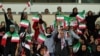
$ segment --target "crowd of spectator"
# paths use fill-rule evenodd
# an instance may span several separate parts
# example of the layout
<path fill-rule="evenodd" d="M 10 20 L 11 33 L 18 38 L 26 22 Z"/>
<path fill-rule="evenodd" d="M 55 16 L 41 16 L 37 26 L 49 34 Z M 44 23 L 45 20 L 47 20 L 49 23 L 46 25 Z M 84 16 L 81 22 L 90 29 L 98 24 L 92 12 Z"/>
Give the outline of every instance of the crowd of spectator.
<path fill-rule="evenodd" d="M 28 17 L 27 13 L 24 12 L 27 8 L 24 8 L 23 13 L 22 11 L 20 21 L 21 23 L 25 21 L 26 23 L 27 21 L 27 25 L 24 25 L 20 24 L 20 26 L 16 23 L 18 22 L 14 22 L 12 13 L 11 8 L 8 8 L 6 13 L 4 8 L 2 8 L 2 10 L 4 13 L 4 15 L 5 21 L 2 21 L 0 25 L 0 56 L 9 56 L 7 55 L 16 56 L 100 56 L 100 24 L 95 24 L 96 20 L 100 17 L 100 11 L 96 16 L 92 11 L 88 11 L 84 18 L 86 19 L 80 23 L 83 23 L 87 26 L 85 27 L 87 28 L 78 29 L 80 22 L 76 19 L 77 23 L 77 25 L 78 26 L 74 27 L 70 25 L 62 27 L 64 26 L 60 25 L 61 21 L 56 20 L 56 16 L 55 17 L 55 27 L 52 28 L 51 26 L 47 27 L 46 21 L 42 20 L 42 18 L 41 14 L 38 14 L 39 18 L 39 20 L 38 21 L 34 21 L 34 23 L 32 24 L 29 23 L 31 22 L 27 19 Z M 68 16 L 77 18 L 76 17 L 79 13 L 77 7 L 73 8 L 72 13 Z M 55 15 L 63 15 L 62 14 L 62 8 L 59 6 Z M 41 34 L 47 37 L 46 38 L 43 42 L 38 40 L 40 34 Z M 49 9 L 46 8 L 44 14 L 50 14 Z M 42 26 L 45 25 L 45 29 L 41 29 L 41 25 Z M 80 34 L 76 31 L 79 29 L 81 31 L 81 34 Z M 74 51 L 75 45 L 77 46 L 75 50 Z M 32 31 L 33 28 L 34 32 L 32 32 Z M 31 28 L 31 24 L 32 26 L 32 29 Z"/>

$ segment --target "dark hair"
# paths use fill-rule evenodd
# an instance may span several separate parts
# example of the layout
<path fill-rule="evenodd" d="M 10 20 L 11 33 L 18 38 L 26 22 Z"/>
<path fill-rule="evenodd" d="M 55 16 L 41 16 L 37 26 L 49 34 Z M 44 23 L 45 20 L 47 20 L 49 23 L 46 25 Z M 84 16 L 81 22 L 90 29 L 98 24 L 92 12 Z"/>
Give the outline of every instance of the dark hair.
<path fill-rule="evenodd" d="M 91 12 L 91 15 L 93 15 L 93 12 L 91 11 L 88 11 L 87 14 L 88 17 L 90 12 Z"/>
<path fill-rule="evenodd" d="M 40 55 L 40 53 L 42 49 L 46 49 L 47 51 L 47 46 L 43 45 L 39 48 L 38 52 Z"/>
<path fill-rule="evenodd" d="M 11 10 L 11 8 L 7 8 L 7 10 Z"/>

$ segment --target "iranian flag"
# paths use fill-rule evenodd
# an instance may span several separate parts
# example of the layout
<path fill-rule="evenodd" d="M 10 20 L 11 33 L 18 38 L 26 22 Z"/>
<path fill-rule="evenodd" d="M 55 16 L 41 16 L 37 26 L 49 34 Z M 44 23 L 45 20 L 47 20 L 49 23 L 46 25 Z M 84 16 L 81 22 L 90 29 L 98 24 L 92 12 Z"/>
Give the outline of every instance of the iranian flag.
<path fill-rule="evenodd" d="M 86 29 L 86 24 L 79 24 L 79 29 Z"/>
<path fill-rule="evenodd" d="M 47 37 L 43 34 L 39 34 L 37 41 L 40 43 L 43 43 L 46 39 Z"/>
<path fill-rule="evenodd" d="M 62 15 L 57 15 L 57 18 L 55 18 L 59 21 L 63 21 L 64 20 L 64 16 Z"/>
<path fill-rule="evenodd" d="M 85 10 L 83 10 L 83 11 L 76 16 L 76 17 L 78 21 L 79 22 L 83 22 L 85 19 L 85 15 L 84 17 L 85 13 Z"/>
<path fill-rule="evenodd" d="M 79 49 L 81 45 L 79 41 L 78 43 L 76 43 L 73 47 L 73 51 L 74 53 L 78 52 Z"/>
<path fill-rule="evenodd" d="M 25 45 L 23 46 L 29 50 L 30 50 L 30 48 L 32 37 L 30 34 L 26 35 L 25 41 L 26 39 L 27 43 L 23 44 Z"/>
<path fill-rule="evenodd" d="M 3 6 L 0 2 L 0 8 L 4 7 Z"/>
<path fill-rule="evenodd" d="M 70 20 L 70 26 L 77 27 L 78 25 L 78 23 L 75 17 L 72 17 Z"/>
<path fill-rule="evenodd" d="M 64 22 L 63 20 L 64 26 L 64 27 L 69 26 L 70 22 L 70 17 L 64 16 Z"/>
<path fill-rule="evenodd" d="M 5 46 L 6 44 L 6 40 L 9 34 L 7 32 L 3 37 L 1 41 L 1 45 Z"/>
<path fill-rule="evenodd" d="M 20 37 L 19 39 L 19 35 L 15 33 L 15 34 L 12 35 L 11 43 L 12 42 L 17 42 L 18 44 Z"/>
<path fill-rule="evenodd" d="M 35 15 L 32 17 L 32 21 L 37 22 L 39 21 L 39 16 L 38 15 Z"/>
<path fill-rule="evenodd" d="M 29 25 L 29 21 L 27 20 L 22 20 L 20 24 L 21 27 L 23 27 L 27 28 Z"/>
<path fill-rule="evenodd" d="M 9 33 L 8 31 L 3 37 L 1 43 L 1 45 L 5 46 L 6 45 L 6 41 L 9 36 L 13 36 L 11 38 L 11 42 L 17 42 L 18 44 L 19 40 L 19 35 L 15 32 L 11 35 L 10 31 Z"/>
<path fill-rule="evenodd" d="M 31 7 L 32 3 L 33 2 L 29 1 L 26 3 L 26 7 Z"/>

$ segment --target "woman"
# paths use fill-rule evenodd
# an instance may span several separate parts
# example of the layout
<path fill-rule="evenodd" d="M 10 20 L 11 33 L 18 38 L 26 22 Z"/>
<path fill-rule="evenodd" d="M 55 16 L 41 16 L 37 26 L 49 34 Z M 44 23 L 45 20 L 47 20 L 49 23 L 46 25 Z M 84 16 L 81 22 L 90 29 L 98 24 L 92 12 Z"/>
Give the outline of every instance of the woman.
<path fill-rule="evenodd" d="M 82 44 L 79 50 L 75 55 L 76 56 L 91 56 L 89 52 L 88 48 L 86 44 Z"/>
<path fill-rule="evenodd" d="M 99 16 L 100 18 L 100 12 L 98 15 L 94 15 L 92 11 L 88 11 L 87 16 L 85 18 L 86 24 L 88 29 L 92 32 L 94 32 L 95 26 L 95 21 L 96 21 Z"/>
<path fill-rule="evenodd" d="M 94 56 L 100 56 L 100 44 L 98 44 L 96 48 L 96 52 L 94 52 Z"/>
<path fill-rule="evenodd" d="M 42 20 L 42 17 L 39 13 L 39 21 L 38 22 L 34 22 L 33 24 L 33 28 L 35 32 L 33 38 L 36 42 L 38 37 L 38 35 L 41 34 L 39 33 L 44 34 L 45 30 L 45 29 L 42 28 L 41 30 L 41 26 L 44 24 L 46 27 L 46 22 Z"/>
<path fill-rule="evenodd" d="M 20 23 L 20 27 L 19 34 L 22 32 L 25 32 L 26 27 L 27 28 L 29 33 L 31 33 L 31 25 L 29 19 L 28 21 L 28 17 L 27 13 L 23 12 L 28 8 L 24 8 L 24 9 L 21 15 Z"/>
<path fill-rule="evenodd" d="M 40 47 L 37 54 L 33 55 L 36 56 L 50 56 L 46 46 L 45 47 L 44 45 Z"/>
<path fill-rule="evenodd" d="M 78 10 L 75 6 L 75 8 L 73 8 L 73 10 L 71 14 L 70 13 L 70 17 L 76 17 L 77 13 L 78 15 Z"/>
<path fill-rule="evenodd" d="M 3 46 L 1 44 L 1 40 L 5 32 L 5 22 L 3 20 L 0 25 L 0 56 L 3 54 Z"/>

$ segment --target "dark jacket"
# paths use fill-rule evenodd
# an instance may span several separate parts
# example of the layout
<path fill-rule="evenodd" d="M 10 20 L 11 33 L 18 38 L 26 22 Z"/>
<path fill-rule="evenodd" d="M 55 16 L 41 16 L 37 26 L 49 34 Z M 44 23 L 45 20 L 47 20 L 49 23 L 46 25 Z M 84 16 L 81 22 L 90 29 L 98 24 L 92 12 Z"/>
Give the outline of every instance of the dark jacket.
<path fill-rule="evenodd" d="M 69 50 L 68 43 L 65 39 L 65 43 L 66 45 L 61 51 L 61 39 L 56 38 L 55 47 L 55 56 L 68 56 L 69 54 Z"/>
<path fill-rule="evenodd" d="M 94 31 L 95 27 L 95 22 L 100 15 L 94 15 L 90 16 L 86 16 L 86 18 L 85 19 L 87 28 L 91 31 Z"/>
<path fill-rule="evenodd" d="M 5 20 L 6 24 L 6 32 L 8 32 L 10 28 L 10 25 L 15 24 L 11 21 L 14 21 L 9 19 L 8 20 L 7 13 L 4 13 Z"/>
<path fill-rule="evenodd" d="M 24 12 L 21 13 L 21 17 L 20 21 L 25 20 L 26 20 L 24 17 Z M 25 32 L 25 29 L 27 28 L 21 27 L 20 28 L 19 33 L 24 32 Z M 28 33 L 31 33 L 31 24 L 29 23 Z"/>

